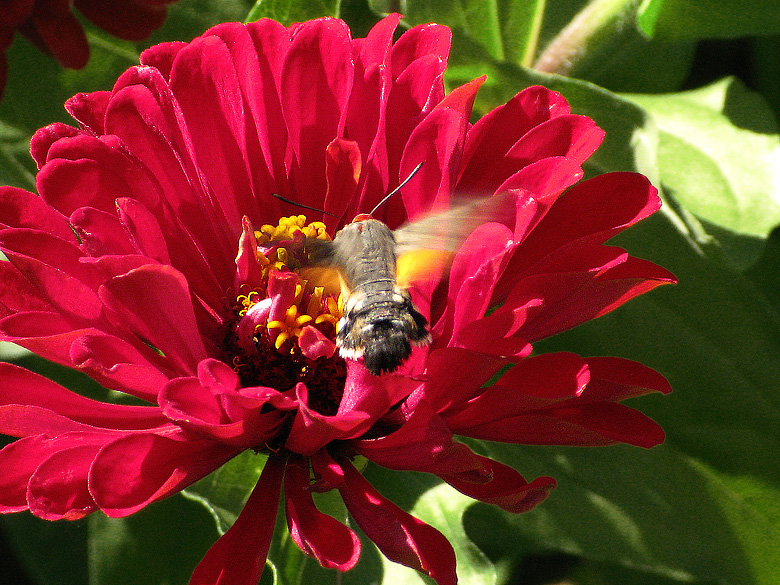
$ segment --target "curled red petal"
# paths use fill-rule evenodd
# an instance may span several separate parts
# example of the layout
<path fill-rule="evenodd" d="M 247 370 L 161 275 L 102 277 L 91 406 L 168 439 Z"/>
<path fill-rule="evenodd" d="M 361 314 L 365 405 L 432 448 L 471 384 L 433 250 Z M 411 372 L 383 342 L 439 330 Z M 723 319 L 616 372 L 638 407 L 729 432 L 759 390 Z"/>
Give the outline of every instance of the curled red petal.
<path fill-rule="evenodd" d="M 605 357 L 590 357 L 586 359 L 591 377 L 590 381 L 583 396 L 584 400 L 604 400 L 619 401 L 653 392 L 669 393 L 673 390 L 665 377 L 656 371 L 640 363 L 623 358 L 603 356 Z"/>
<path fill-rule="evenodd" d="M 22 228 L 30 228 L 46 232 L 69 242 L 76 242 L 66 217 L 49 205 L 38 196 L 22 189 L 3 186 L 0 189 L 0 225 L 4 226 Z"/>
<path fill-rule="evenodd" d="M 339 490 L 349 512 L 363 531 L 391 561 L 405 565 L 427 574 L 439 585 L 455 585 L 457 581 L 454 552 L 449 542 L 438 530 L 405 512 L 378 493 L 348 461 L 344 460 L 341 464 L 344 471 L 344 483 Z"/>
<path fill-rule="evenodd" d="M 101 292 L 102 301 L 122 318 L 124 324 L 141 338 L 152 344 L 170 358 L 171 363 L 183 373 L 195 373 L 199 361 L 207 356 L 197 325 L 187 280 L 181 273 L 169 266 L 146 265 L 106 282 Z"/>
<path fill-rule="evenodd" d="M 489 474 L 490 481 L 475 483 L 454 475 L 439 474 L 441 478 L 462 493 L 470 497 L 486 503 L 496 505 L 511 513 L 523 513 L 529 511 L 546 499 L 550 492 L 556 485 L 555 479 L 548 477 L 540 477 L 529 483 L 514 469 L 494 460 L 482 456 L 478 457 Z"/>
<path fill-rule="evenodd" d="M 166 364 L 165 359 L 142 343 L 132 345 L 120 337 L 99 332 L 81 334 L 70 346 L 70 356 L 74 365 L 107 388 L 115 389 L 153 403 L 157 402 L 158 394 L 175 372 Z"/>
<path fill-rule="evenodd" d="M 9 363 L 0 363 L 0 383 L 3 387 L 3 391 L 0 395 L 0 406 L 9 405 L 25 405 L 41 407 L 54 412 L 75 422 L 102 428 L 127 430 L 134 429 L 153 428 L 166 423 L 158 408 L 154 407 L 119 405 L 100 402 L 83 397 L 67 389 L 44 377 Z M 47 429 L 42 425 L 38 432 L 45 433 Z"/>
<path fill-rule="evenodd" d="M 0 477 L 0 512 L 5 513 L 19 512 L 28 509 L 27 496 L 27 486 L 32 475 L 40 464 L 55 451 L 50 445 L 51 439 L 40 435 L 26 437 L 13 442 L 0 449 L 0 464 L 4 470 Z"/>
<path fill-rule="evenodd" d="M 235 522 L 227 532 L 211 547 L 192 574 L 189 585 L 248 585 L 258 583 L 261 577 L 272 538 L 284 470 L 283 459 L 272 456 L 267 461 L 258 482 Z"/>
<path fill-rule="evenodd" d="M 96 510 L 97 506 L 88 490 L 87 480 L 90 467 L 101 445 L 83 445 L 55 452 L 38 467 L 29 482 L 27 496 L 30 511 L 37 516 L 47 520 L 75 520 L 83 517 Z"/>
<path fill-rule="evenodd" d="M 358 561 L 361 549 L 360 540 L 353 531 L 332 517 L 319 511 L 313 501 L 310 486 L 308 465 L 289 463 L 286 468 L 284 485 L 287 521 L 291 537 L 304 553 L 316 559 L 324 567 L 346 571 L 352 568 Z"/>
<path fill-rule="evenodd" d="M 122 437 L 106 445 L 98 454 L 90 471 L 89 489 L 101 510 L 111 517 L 120 517 L 134 513 L 154 501 L 162 499 L 180 491 L 225 463 L 240 450 L 232 446 L 216 444 L 212 441 L 192 439 L 184 441 L 153 434 L 136 434 Z"/>
<path fill-rule="evenodd" d="M 307 405 L 308 391 L 304 384 L 300 383 L 296 386 L 296 393 L 299 405 L 290 433 L 285 444 L 286 448 L 295 453 L 303 455 L 312 455 L 330 442 L 339 439 L 348 439 L 361 433 L 370 423 L 372 419 L 370 413 L 355 411 L 326 415 L 318 412 Z"/>
<path fill-rule="evenodd" d="M 481 466 L 473 452 L 466 445 L 454 441 L 452 433 L 444 422 L 425 401 L 417 404 L 410 418 L 397 430 L 380 438 L 374 439 L 355 440 L 352 444 L 360 454 L 380 465 L 393 469 L 422 471 L 439 474 L 452 474 L 474 472 L 481 473 Z"/>
<path fill-rule="evenodd" d="M 59 452 L 103 445 L 117 438 L 117 432 L 68 432 L 53 438 L 43 435 L 25 437 L 11 443 L 0 450 L 0 464 L 4 472 L 0 475 L 0 512 L 16 512 L 28 509 L 28 486 L 31 479 L 44 462 Z M 47 501 L 39 500 L 35 503 L 38 514 L 45 517 L 47 505 L 62 511 L 68 508 L 68 503 L 85 502 L 86 477 L 82 485 L 71 483 L 70 489 L 59 490 L 57 494 L 48 493 L 52 498 Z M 43 470 L 36 482 L 40 485 L 51 479 L 55 485 L 61 486 L 70 481 L 67 468 Z M 92 451 L 88 449 L 77 451 L 81 456 Z M 52 470 L 55 477 L 46 478 Z M 85 457 L 90 463 L 94 455 Z"/>

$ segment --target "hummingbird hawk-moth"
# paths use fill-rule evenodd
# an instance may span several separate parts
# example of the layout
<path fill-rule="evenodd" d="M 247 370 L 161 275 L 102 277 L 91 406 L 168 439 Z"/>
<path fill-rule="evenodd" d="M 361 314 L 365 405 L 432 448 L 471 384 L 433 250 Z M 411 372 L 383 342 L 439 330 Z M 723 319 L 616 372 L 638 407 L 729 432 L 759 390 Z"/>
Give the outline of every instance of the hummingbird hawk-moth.
<path fill-rule="evenodd" d="M 499 195 L 477 199 L 407 224 L 394 231 L 370 214 L 361 214 L 337 233 L 332 241 L 309 238 L 303 243 L 311 265 L 334 268 L 339 273 L 344 301 L 343 315 L 338 324 L 336 342 L 342 358 L 355 360 L 362 359 L 369 372 L 375 375 L 393 372 L 411 355 L 413 345 L 428 345 L 431 341 L 427 320 L 413 303 L 406 282 L 415 278 L 397 273 L 397 258 L 421 250 L 436 250 L 452 255 L 470 233 L 480 225 L 495 218 L 506 196 Z M 414 173 L 382 201 L 398 191 Z M 416 272 L 426 270 L 418 264 Z"/>

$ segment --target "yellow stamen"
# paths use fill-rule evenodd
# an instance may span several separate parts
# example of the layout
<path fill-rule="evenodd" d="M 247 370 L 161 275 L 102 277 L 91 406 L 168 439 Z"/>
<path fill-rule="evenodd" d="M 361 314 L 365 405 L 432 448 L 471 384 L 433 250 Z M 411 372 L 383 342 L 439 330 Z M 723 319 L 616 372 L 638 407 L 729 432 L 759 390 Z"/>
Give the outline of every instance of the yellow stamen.
<path fill-rule="evenodd" d="M 342 315 L 343 303 L 340 298 L 335 298 L 325 287 L 312 285 L 303 275 L 299 273 L 299 281 L 296 285 L 295 295 L 285 313 L 284 318 L 257 325 L 257 335 L 264 329 L 269 339 L 278 350 L 289 348 L 291 352 L 295 350 L 295 343 L 290 347 L 289 341 L 295 342 L 306 326 L 328 323 L 335 325 Z M 278 225 L 263 224 L 254 234 L 258 244 L 262 249 L 256 251 L 258 263 L 262 268 L 263 277 L 267 277 L 271 271 L 299 271 L 301 262 L 296 248 L 289 248 L 282 246 L 273 247 L 272 242 L 281 242 L 295 240 L 299 233 L 306 238 L 315 238 L 327 241 L 331 239 L 323 222 L 317 221 L 307 224 L 305 214 L 280 218 Z M 236 305 L 239 316 L 244 316 L 250 308 L 265 296 L 261 287 L 260 292 L 254 291 L 238 296 Z"/>

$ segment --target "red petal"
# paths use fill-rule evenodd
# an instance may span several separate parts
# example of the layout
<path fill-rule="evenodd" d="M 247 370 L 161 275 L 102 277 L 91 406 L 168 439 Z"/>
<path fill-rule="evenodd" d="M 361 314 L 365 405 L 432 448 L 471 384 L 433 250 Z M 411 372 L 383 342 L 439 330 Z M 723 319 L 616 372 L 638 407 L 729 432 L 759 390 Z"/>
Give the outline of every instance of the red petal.
<path fill-rule="evenodd" d="M 69 114 L 84 127 L 93 131 L 97 135 L 104 134 L 104 121 L 105 111 L 108 105 L 111 94 L 111 91 L 96 91 L 89 93 L 80 93 L 75 95 L 66 101 L 65 107 Z M 39 162 L 39 167 L 43 164 Z"/>
<path fill-rule="evenodd" d="M 19 512 L 28 509 L 26 496 L 28 483 L 30 478 L 40 463 L 53 452 L 45 443 L 49 440 L 44 437 L 38 436 L 31 436 L 20 439 L 9 444 L 0 449 L 0 463 L 4 472 L 0 476 L 0 512 L 5 513 Z"/>
<path fill-rule="evenodd" d="M 133 406 L 109 404 L 89 399 L 68 390 L 44 377 L 8 363 L 0 363 L 0 384 L 3 388 L 0 405 L 26 405 L 40 407 L 54 412 L 75 422 L 97 427 L 112 429 L 140 429 L 157 427 L 167 422 L 157 407 Z M 48 430 L 43 425 L 37 432 L 44 433 Z"/>
<path fill-rule="evenodd" d="M 357 412 L 368 414 L 371 424 L 387 413 L 389 409 L 408 396 L 413 390 L 419 386 L 419 382 L 403 376 L 375 376 L 370 374 L 364 366 L 353 361 L 349 361 L 346 382 L 337 414 L 344 414 Z M 367 426 L 361 429 L 364 433 L 368 428 Z M 410 360 L 414 359 L 414 355 Z"/>
<path fill-rule="evenodd" d="M 45 232 L 66 241 L 76 243 L 75 239 L 67 218 L 43 201 L 39 196 L 24 190 L 12 187 L 0 187 L 0 225 L 10 227 L 29 228 Z"/>
<path fill-rule="evenodd" d="M 30 312 L 14 314 L 0 320 L 0 339 L 13 342 L 48 360 L 71 367 L 74 365 L 70 353 L 72 344 L 84 335 L 101 333 L 94 329 L 73 329 L 73 324 L 57 313 L 40 311 L 30 311 Z"/>
<path fill-rule="evenodd" d="M 406 66 L 405 57 L 402 66 L 406 68 L 398 75 L 394 73 L 400 65 L 395 58 L 396 50 L 400 47 L 404 50 L 408 48 L 403 46 L 404 37 L 412 31 L 432 31 L 438 35 L 441 29 L 447 32 L 447 48 L 449 44 L 449 29 L 435 24 L 411 29 L 393 46 L 393 62 L 394 80 L 386 105 L 386 130 L 385 136 L 388 170 L 391 183 L 387 186 L 391 188 L 398 184 L 394 181 L 403 180 L 419 161 L 410 161 L 406 176 L 396 172 L 400 167 L 401 156 L 411 134 L 415 128 L 429 111 L 444 97 L 443 80 L 443 73 L 446 67 L 446 61 L 435 55 L 423 54 Z M 398 226 L 404 220 L 400 217 Z"/>
<path fill-rule="evenodd" d="M 259 222 L 267 222 L 268 218 L 263 217 L 251 180 L 251 159 L 261 157 L 259 150 L 249 151 L 248 134 L 252 129 L 247 122 L 248 113 L 233 55 L 222 38 L 211 34 L 197 39 L 178 52 L 170 77 L 170 86 L 181 107 L 192 142 L 192 149 L 199 168 L 207 178 L 209 184 L 219 186 L 220 196 L 211 200 L 223 224 L 237 226 L 245 214 Z"/>
<path fill-rule="evenodd" d="M 519 333 L 531 342 L 548 337 L 605 314 L 623 304 L 632 298 L 662 285 L 676 282 L 674 276 L 664 269 L 650 262 L 629 256 L 621 249 L 599 246 L 592 252 L 592 268 L 583 265 L 581 272 L 553 274 L 546 271 L 539 275 L 521 280 L 510 294 L 505 303 L 507 307 L 532 306 L 535 299 L 543 301 L 542 305 L 528 313 Z M 599 264 L 606 261 L 612 265 L 599 272 Z M 561 269 L 566 268 L 561 261 Z"/>
<path fill-rule="evenodd" d="M 558 199 L 535 229 L 527 237 L 507 269 L 507 273 L 521 273 L 547 255 L 564 246 L 570 246 L 574 242 L 580 240 L 593 244 L 602 243 L 624 229 L 657 211 L 661 204 L 657 191 L 644 176 L 634 173 L 607 173 L 577 184 Z"/>
<path fill-rule="evenodd" d="M 291 537 L 304 553 L 316 559 L 324 567 L 346 571 L 352 568 L 358 561 L 361 549 L 360 540 L 354 532 L 330 516 L 320 512 L 314 504 L 310 487 L 308 467 L 293 463 L 288 463 L 285 475 L 286 516 Z"/>
<path fill-rule="evenodd" d="M 463 327 L 484 315 L 490 304 L 494 287 L 508 258 L 515 249 L 511 231 L 503 224 L 489 223 L 481 226 L 468 238 L 455 256 L 449 277 L 448 303 L 452 313 L 451 331 L 441 331 L 442 322 L 435 325 L 435 332 L 443 339 L 437 343 L 443 343 L 451 336 L 457 336 Z"/>
<path fill-rule="evenodd" d="M 119 517 L 131 514 L 151 503 L 180 491 L 219 467 L 236 454 L 236 448 L 214 443 L 210 441 L 189 439 L 184 441 L 153 434 L 127 435 L 109 444 L 98 453 L 90 472 L 89 483 L 90 491 L 101 510 L 111 517 Z"/>
<path fill-rule="evenodd" d="M 141 65 L 151 66 L 159 70 L 162 75 L 168 80 L 170 76 L 170 71 L 174 60 L 179 51 L 186 47 L 188 43 L 176 41 L 165 42 L 154 45 L 142 51 L 139 61 Z"/>
<path fill-rule="evenodd" d="M 193 289 L 211 306 L 221 306 L 224 291 L 219 283 L 232 282 L 235 241 L 240 225 L 229 226 L 212 202 L 214 195 L 203 179 L 194 159 L 192 141 L 183 123 L 182 113 L 174 96 L 156 69 L 139 67 L 127 71 L 117 82 L 117 87 L 106 114 L 106 131 L 117 135 L 138 160 L 157 181 L 160 202 L 138 197 L 155 214 L 159 213 L 158 219 L 163 228 L 170 253 L 175 265 L 187 276 Z"/>
<path fill-rule="evenodd" d="M 117 216 L 91 207 L 85 207 L 77 210 L 71 216 L 71 221 L 74 229 L 81 240 L 81 247 L 90 258 L 94 265 L 101 261 L 100 256 L 108 254 L 115 257 L 129 255 L 138 256 L 130 241 L 122 223 Z M 126 272 L 136 266 L 132 266 L 120 272 L 114 272 L 107 276 L 112 276 Z M 154 261 L 149 258 L 141 263 L 151 263 Z"/>
<path fill-rule="evenodd" d="M 519 139 L 532 129 L 546 121 L 569 113 L 569 107 L 565 99 L 558 93 L 539 86 L 526 88 L 507 103 L 496 108 L 484 116 L 469 130 L 459 177 L 459 188 L 465 192 L 492 192 L 505 178 L 501 179 L 499 174 L 490 181 L 486 180 L 494 175 L 496 162 L 502 160 Z M 518 171 L 516 166 L 512 172 Z"/>
<path fill-rule="evenodd" d="M 183 275 L 170 266 L 156 265 L 146 265 L 123 275 L 109 280 L 101 290 L 101 297 L 104 303 L 117 314 L 125 326 L 141 338 L 160 350 L 180 373 L 194 375 L 199 361 L 207 357 L 197 325 L 187 280 Z"/>
<path fill-rule="evenodd" d="M 82 69 L 86 64 L 89 57 L 89 46 L 84 31 L 76 18 L 70 11 L 70 0 L 52 0 L 45 2 L 36 2 L 34 10 L 29 20 L 21 27 L 21 31 L 42 49 L 56 58 L 61 66 L 76 69 Z"/>
<path fill-rule="evenodd" d="M 210 359 L 198 364 L 198 378 L 178 378 L 167 384 L 159 396 L 159 403 L 163 413 L 180 427 L 225 444 L 248 448 L 263 444 L 275 435 L 284 421 L 284 414 L 275 408 L 262 412 L 277 399 L 283 399 L 283 395 L 273 389 L 260 387 L 238 390 L 239 378 L 226 364 Z"/>
<path fill-rule="evenodd" d="M 258 482 L 234 524 L 209 550 L 193 572 L 189 585 L 252 585 L 258 583 L 262 574 L 274 529 L 284 465 L 281 459 L 273 456 L 268 459 Z"/>
<path fill-rule="evenodd" d="M 119 435 L 112 433 L 72 432 L 52 438 L 42 435 L 22 438 L 4 447 L 0 452 L 0 466 L 4 470 L 0 477 L 0 512 L 16 512 L 28 509 L 27 498 L 27 490 L 31 477 L 48 458 L 61 451 L 104 444 L 115 439 Z M 74 488 L 78 493 L 81 489 L 77 483 L 58 495 L 67 500 L 85 502 L 83 495 L 72 498 Z M 61 469 L 55 473 L 54 481 L 68 481 L 68 471 Z M 59 497 L 46 503 L 55 508 L 63 509 Z M 45 515 L 44 503 L 40 500 L 37 504 L 38 515 Z M 44 483 L 48 480 L 42 476 L 35 481 Z M 86 490 L 86 481 L 82 486 Z M 84 454 L 83 450 L 78 452 Z"/>
<path fill-rule="evenodd" d="M 482 469 L 475 456 L 466 445 L 453 441 L 453 434 L 444 422 L 425 401 L 417 403 L 410 419 L 397 430 L 381 438 L 353 441 L 352 444 L 360 454 L 378 464 L 391 469 L 404 470 L 413 470 L 439 474 L 453 474 L 469 472 Z"/>
<path fill-rule="evenodd" d="M 416 26 L 405 32 L 392 47 L 392 55 L 393 77 L 397 79 L 408 67 L 419 59 L 434 56 L 445 65 L 449 54 L 452 33 L 448 27 L 433 23 Z M 427 79 L 420 79 L 420 85 L 430 87 Z"/>
<path fill-rule="evenodd" d="M 552 409 L 541 409 L 536 412 L 530 411 L 526 414 L 458 430 L 461 435 L 486 440 L 522 444 L 584 446 L 606 446 L 620 442 L 649 448 L 663 442 L 664 433 L 660 426 L 647 416 L 624 405 L 607 402 L 566 405 Z"/>
<path fill-rule="evenodd" d="M 332 416 L 324 415 L 307 406 L 308 390 L 304 384 L 300 383 L 295 387 L 299 405 L 290 433 L 285 444 L 286 448 L 296 453 L 309 456 L 319 450 L 332 441 L 340 439 L 347 439 L 364 432 L 366 427 L 370 425 L 373 420 L 367 412 L 353 411 Z"/>
<path fill-rule="evenodd" d="M 141 342 L 134 346 L 117 336 L 100 333 L 80 334 L 70 347 L 70 356 L 74 365 L 105 387 L 123 392 L 153 403 L 157 403 L 157 396 L 169 379 L 167 375 L 176 375 L 165 362 L 165 359 Z"/>
<path fill-rule="evenodd" d="M 86 322 L 94 324 L 102 320 L 102 307 L 95 291 L 103 279 L 92 266 L 79 261 L 83 254 L 74 244 L 42 232 L 26 229 L 8 229 L 0 231 L 0 246 L 14 265 L 38 292 L 39 296 L 75 323 Z"/>
<path fill-rule="evenodd" d="M 291 195 L 285 158 L 288 137 L 280 94 L 280 88 L 283 62 L 291 44 L 290 31 L 275 21 L 268 19 L 263 19 L 245 26 L 250 38 L 246 39 L 241 30 L 228 43 L 233 54 L 240 77 L 241 86 L 246 97 L 256 135 L 253 139 L 257 141 L 263 156 L 256 161 L 254 168 L 263 172 L 266 168 L 270 171 L 272 182 L 282 195 Z M 268 213 L 276 212 L 273 221 L 279 218 L 278 207 L 271 205 Z"/>
<path fill-rule="evenodd" d="M 439 585 L 456 585 L 455 556 L 451 545 L 439 531 L 400 509 L 376 491 L 348 461 L 344 460 L 341 464 L 345 474 L 345 483 L 339 490 L 349 512 L 363 531 L 377 546 L 384 555 L 390 560 L 410 567 L 427 574 Z"/>
<path fill-rule="evenodd" d="M 336 138 L 328 145 L 327 150 L 326 166 L 327 192 L 325 196 L 323 210 L 338 217 L 345 217 L 347 208 L 353 203 L 362 169 L 361 152 L 356 142 L 340 138 Z M 336 218 L 324 216 L 323 221 L 333 230 L 338 222 Z"/>
<path fill-rule="evenodd" d="M 299 346 L 303 355 L 309 359 L 317 359 L 320 357 L 331 358 L 337 350 L 336 345 L 316 328 L 308 325 L 303 328 L 298 340 Z"/>
<path fill-rule="evenodd" d="M 452 407 L 463 404 L 478 394 L 482 386 L 508 362 L 492 356 L 458 348 L 443 348 L 431 352 L 428 359 L 427 380 L 424 387 L 414 393 L 408 400 L 412 402 L 417 398 L 423 398 L 432 405 L 437 412 L 441 413 Z"/>
<path fill-rule="evenodd" d="M 602 400 L 619 401 L 653 392 L 670 393 L 672 389 L 667 380 L 658 372 L 638 362 L 617 357 L 590 357 L 586 359 L 591 375 L 591 379 L 582 397 L 585 400 Z"/>
<path fill-rule="evenodd" d="M 38 130 L 32 137 L 30 143 L 31 154 L 39 169 L 43 167 L 48 158 L 48 153 L 51 146 L 56 142 L 62 138 L 71 137 L 81 134 L 82 132 L 72 126 L 61 123 L 52 123 Z"/>
<path fill-rule="evenodd" d="M 121 198 L 116 201 L 117 213 L 135 251 L 162 264 L 171 264 L 168 247 L 158 219 L 145 206 L 130 198 Z"/>
<path fill-rule="evenodd" d="M 406 178 L 420 162 L 426 162 L 402 191 L 402 198 L 408 219 L 413 220 L 435 209 L 446 209 L 449 205 L 453 180 L 456 173 L 469 115 L 447 108 L 433 111 L 415 128 L 405 145 L 400 170 L 400 176 Z M 392 210 L 385 210 L 385 214 L 392 213 Z"/>
<path fill-rule="evenodd" d="M 52 311 L 52 307 L 44 300 L 39 297 L 36 291 L 25 277 L 9 262 L 2 261 L 0 265 L 0 305 L 0 318 L 16 313 L 22 313 L 30 311 Z"/>
<path fill-rule="evenodd" d="M 149 175 L 137 161 L 132 160 L 105 137 L 99 138 L 90 135 L 80 134 L 73 137 L 62 137 L 52 144 L 47 154 L 47 162 L 37 175 L 36 183 L 42 198 L 64 214 L 70 214 L 82 207 L 89 206 L 111 214 L 116 214 L 115 199 L 122 197 L 133 197 L 141 201 L 154 201 L 158 198 L 159 187 L 150 182 Z"/>
<path fill-rule="evenodd" d="M 489 473 L 491 478 L 488 482 L 476 483 L 465 481 L 456 476 L 440 475 L 446 482 L 465 495 L 489 504 L 496 505 L 511 513 L 522 513 L 527 512 L 546 499 L 550 492 L 556 485 L 555 479 L 548 477 L 540 477 L 529 483 L 515 470 L 497 461 L 484 457 L 478 457 Z"/>
<path fill-rule="evenodd" d="M 589 372 L 583 359 L 574 353 L 560 353 L 542 354 L 522 361 L 512 368 L 493 385 L 486 388 L 480 394 L 466 405 L 456 405 L 445 414 L 445 419 L 454 432 L 470 436 L 471 430 L 475 427 L 527 413 L 532 415 L 544 409 L 558 405 L 581 394 L 589 379 Z M 520 436 L 515 442 L 524 442 Z"/>
<path fill-rule="evenodd" d="M 32 513 L 46 520 L 75 520 L 83 517 L 96 510 L 97 507 L 87 488 L 87 477 L 95 456 L 100 449 L 100 445 L 85 445 L 62 450 L 53 454 L 38 467 L 29 481 L 27 499 Z"/>
<path fill-rule="evenodd" d="M 332 19 L 319 19 L 304 23 L 296 29 L 282 71 L 280 92 L 288 134 L 288 150 L 287 157 L 291 159 L 289 169 L 293 192 L 299 194 L 304 200 L 299 202 L 311 205 L 320 204 L 324 196 L 322 178 L 325 174 L 325 154 L 329 143 L 336 137 L 342 135 L 350 91 L 353 81 L 354 69 L 349 29 L 343 21 Z"/>

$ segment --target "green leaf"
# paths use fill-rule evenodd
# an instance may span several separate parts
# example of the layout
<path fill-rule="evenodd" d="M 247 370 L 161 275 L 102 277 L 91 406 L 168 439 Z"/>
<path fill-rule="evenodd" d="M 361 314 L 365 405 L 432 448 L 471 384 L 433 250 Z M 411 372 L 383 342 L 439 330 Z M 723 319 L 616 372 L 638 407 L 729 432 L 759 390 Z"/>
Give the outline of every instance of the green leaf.
<path fill-rule="evenodd" d="M 773 0 L 644 0 L 640 8 L 639 23 L 646 35 L 677 39 L 725 38 L 750 35 L 768 35 L 780 33 L 780 4 Z"/>
<path fill-rule="evenodd" d="M 516 2 L 496 0 L 486 3 L 473 0 L 425 2 L 419 0 L 406 2 L 403 7 L 386 0 L 375 0 L 371 4 L 379 13 L 400 10 L 405 16 L 404 21 L 412 25 L 435 22 L 450 26 L 454 32 L 450 67 L 468 64 L 476 66 L 472 78 L 495 66 L 508 65 L 529 67 L 558 46 L 561 70 L 554 71 L 600 84 L 614 91 L 654 92 L 675 90 L 684 79 L 692 62 L 694 45 L 690 42 L 665 42 L 649 38 L 642 34 L 635 23 L 635 3 L 624 0 L 606 0 L 611 5 L 603 9 L 595 8 L 595 19 L 566 26 L 586 3 L 568 0 L 556 2 Z"/>
<path fill-rule="evenodd" d="M 252 451 L 245 451 L 237 456 L 209 475 L 186 489 L 183 493 L 189 498 L 199 502 L 207 508 L 216 521 L 220 533 L 224 533 L 233 523 L 242 509 L 252 490 L 255 486 L 267 458 Z"/>
<path fill-rule="evenodd" d="M 273 19 L 287 26 L 293 23 L 326 16 L 340 16 L 341 0 L 319 0 L 304 2 L 293 0 L 257 0 L 246 18 L 246 22 L 252 22 L 264 17 Z"/>
<path fill-rule="evenodd" d="M 254 0 L 188 0 L 183 2 L 176 2 L 167 7 L 168 17 L 163 27 L 153 33 L 150 38 L 139 46 L 143 48 L 162 42 L 175 40 L 188 41 L 201 34 L 207 29 L 220 23 L 227 22 L 243 21 L 254 4 Z"/>
<path fill-rule="evenodd" d="M 544 503 L 533 511 L 520 515 L 505 514 L 483 504 L 476 504 L 467 511 L 464 520 L 467 531 L 479 545 L 494 555 L 518 556 L 529 552 L 562 551 L 598 563 L 606 562 L 671 579 L 729 584 L 768 583 L 772 580 L 756 581 L 755 560 L 745 553 L 746 548 L 754 547 L 769 556 L 763 559 L 769 567 L 778 560 L 772 544 L 779 535 L 777 527 L 743 500 L 742 496 L 704 465 L 668 446 L 646 451 L 627 446 L 592 449 L 526 447 L 486 444 L 485 451 L 531 476 L 543 473 L 552 474 L 560 483 Z M 493 538 L 496 532 L 516 545 L 510 548 Z"/>
<path fill-rule="evenodd" d="M 208 512 L 196 503 L 179 496 L 174 496 L 125 518 L 109 518 L 101 514 L 94 514 L 89 517 L 89 585 L 184 585 L 199 561 L 218 536 Z M 60 580 L 63 585 L 69 581 Z"/>
<path fill-rule="evenodd" d="M 659 262 L 679 276 L 680 284 L 654 291 L 603 317 L 536 345 L 539 351 L 573 350 L 584 355 L 619 355 L 643 362 L 665 374 L 676 391 L 669 397 L 642 397 L 632 404 L 658 421 L 668 433 L 665 447 L 645 453 L 634 449 L 613 471 L 603 470 L 604 484 L 620 483 L 626 491 L 633 485 L 636 509 L 631 511 L 630 517 L 664 505 L 670 510 L 660 527 L 650 514 L 639 526 L 640 543 L 655 537 L 658 530 L 673 544 L 679 535 L 690 534 L 685 559 L 672 550 L 656 549 L 664 554 L 653 554 L 660 568 L 730 584 L 750 583 L 771 585 L 780 581 L 780 559 L 776 543 L 780 537 L 780 469 L 773 463 L 780 446 L 778 379 L 780 375 L 780 317 L 758 288 L 741 273 L 725 266 L 712 251 L 714 244 L 703 244 L 684 233 L 668 211 L 636 225 L 615 240 L 635 254 Z M 577 481 L 592 468 L 595 451 L 580 451 L 587 465 L 574 465 L 571 481 Z M 611 506 L 624 511 L 628 505 L 621 499 Z M 705 518 L 717 531 L 708 530 L 697 518 Z M 662 492 L 652 476 L 670 487 Z M 538 536 L 540 543 L 550 535 L 541 530 Z M 535 470 L 550 472 L 546 465 Z"/>
<path fill-rule="evenodd" d="M 402 11 L 407 22 L 414 25 L 430 22 L 436 22 L 451 27 L 463 45 L 479 45 L 488 57 L 497 61 L 505 61 L 518 64 L 530 65 L 535 56 L 545 3 L 544 0 L 521 2 L 506 0 L 437 0 L 433 1 L 409 0 L 404 3 Z M 374 0 L 369 3 L 376 11 L 385 13 L 400 10 L 392 2 L 381 0 Z M 458 52 L 457 43 L 454 52 Z"/>
<path fill-rule="evenodd" d="M 29 153 L 29 138 L 26 130 L 3 123 L 0 119 L 0 185 L 10 185 L 28 189 L 35 188 L 35 167 Z"/>
<path fill-rule="evenodd" d="M 28 513 L 0 515 L 0 527 L 7 542 L 31 581 L 37 585 L 87 585 L 86 569 L 88 556 L 87 551 L 87 520 L 71 522 L 51 522 L 35 517 Z M 0 582 L 9 585 L 18 585 L 5 582 L 5 570 L 6 564 L 5 559 L 0 564 L 4 569 L 0 572 Z"/>
<path fill-rule="evenodd" d="M 780 141 L 772 113 L 761 97 L 748 89 L 738 80 L 729 78 L 697 90 L 667 95 L 632 95 L 626 96 L 649 112 L 658 127 L 660 136 L 658 158 L 661 180 L 665 190 L 689 211 L 708 223 L 725 229 L 713 233 L 720 236 L 729 261 L 742 269 L 755 261 L 763 246 L 762 241 L 780 221 Z M 733 239 L 734 233 L 744 240 L 752 238 L 756 245 L 748 247 Z"/>

